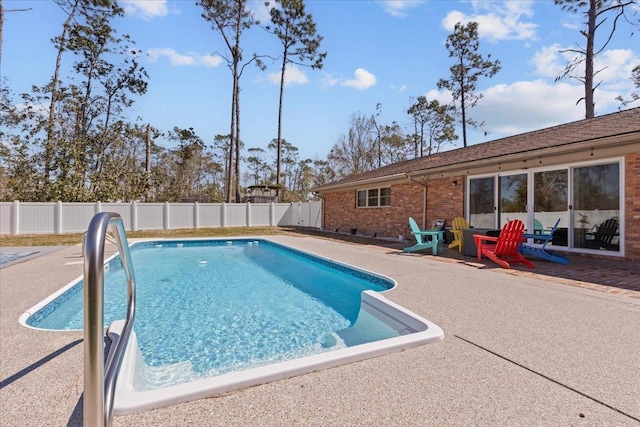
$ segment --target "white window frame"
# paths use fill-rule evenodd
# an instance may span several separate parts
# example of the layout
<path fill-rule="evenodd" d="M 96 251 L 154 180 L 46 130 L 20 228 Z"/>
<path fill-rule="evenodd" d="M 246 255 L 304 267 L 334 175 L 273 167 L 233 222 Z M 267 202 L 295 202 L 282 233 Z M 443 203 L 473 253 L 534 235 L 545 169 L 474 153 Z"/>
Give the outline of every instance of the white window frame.
<path fill-rule="evenodd" d="M 356 190 L 356 208 L 387 208 L 391 206 L 391 186 L 384 186 L 386 187 L 362 188 Z M 369 200 L 370 198 L 368 193 L 373 190 L 377 191 L 376 201 L 376 205 L 370 205 Z M 381 195 L 383 190 L 388 189 L 388 204 L 383 205 L 381 203 L 384 197 Z M 360 192 L 364 192 L 364 205 L 359 204 L 360 200 L 359 195 Z"/>

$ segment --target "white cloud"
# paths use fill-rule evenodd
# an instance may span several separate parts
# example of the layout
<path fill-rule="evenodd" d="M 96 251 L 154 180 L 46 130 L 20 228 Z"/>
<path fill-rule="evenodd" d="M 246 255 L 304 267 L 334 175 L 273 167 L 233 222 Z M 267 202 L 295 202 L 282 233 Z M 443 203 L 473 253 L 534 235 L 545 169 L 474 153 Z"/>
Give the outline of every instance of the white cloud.
<path fill-rule="evenodd" d="M 504 84 L 496 85 L 482 92 L 483 97 L 471 112 L 471 117 L 479 122 L 485 122 L 485 129 L 492 134 L 509 135 L 526 132 L 576 120 L 584 118 L 584 105 L 576 105 L 576 101 L 583 96 L 584 88 L 579 85 L 573 85 L 562 82 L 555 84 L 542 80 L 520 81 L 508 85 Z"/>
<path fill-rule="evenodd" d="M 442 21 L 442 25 L 447 31 L 452 32 L 455 26 L 459 22 L 465 25 L 472 21 L 478 22 L 478 29 L 479 37 L 484 38 L 491 42 L 496 42 L 502 40 L 528 40 L 536 38 L 537 24 L 524 20 L 533 16 L 532 1 L 505 1 L 499 2 L 473 1 L 474 13 L 469 15 L 457 10 L 450 11 Z"/>
<path fill-rule="evenodd" d="M 632 71 L 636 66 L 640 65 L 640 57 L 629 49 L 611 49 L 596 57 L 594 68 L 598 73 L 595 78 L 598 82 L 601 80 L 607 82 L 626 80 L 630 81 Z"/>
<path fill-rule="evenodd" d="M 527 132 L 574 121 L 584 119 L 585 113 L 584 102 L 576 103 L 584 94 L 584 87 L 580 84 L 573 84 L 568 82 L 550 83 L 544 80 L 520 81 L 510 84 L 502 84 L 494 86 L 482 92 L 483 97 L 476 106 L 470 110 L 470 117 L 479 122 L 484 122 L 484 129 L 491 135 L 490 139 Z M 615 100 L 616 92 L 600 89 L 595 91 L 596 111 L 609 111 L 616 108 L 620 104 Z"/>
<path fill-rule="evenodd" d="M 294 65 L 291 65 L 286 68 L 284 85 L 287 86 L 290 84 L 304 84 L 308 82 L 308 80 L 304 72 Z M 281 72 L 274 72 L 267 75 L 268 80 L 275 84 L 279 85 L 281 77 Z"/>
<path fill-rule="evenodd" d="M 426 1 L 423 0 L 386 0 L 379 2 L 382 4 L 384 12 L 397 17 L 402 17 L 406 16 L 408 10 L 419 6 Z"/>
<path fill-rule="evenodd" d="M 620 94 L 627 98 L 633 90 L 633 84 L 631 80 L 631 73 L 634 67 L 640 65 L 640 57 L 629 49 L 613 49 L 604 52 L 596 57 L 594 63 L 594 69 L 597 73 L 594 78 L 594 84 L 598 84 L 601 95 L 610 94 L 604 99 L 614 98 Z M 568 63 L 574 59 L 576 54 L 572 52 L 560 52 L 567 49 L 557 44 L 541 48 L 535 54 L 531 61 L 534 66 L 534 74 L 545 78 L 554 79 L 562 73 Z M 584 76 L 584 64 L 579 64 L 572 74 L 576 76 Z"/>
<path fill-rule="evenodd" d="M 221 64 L 223 60 L 220 56 L 214 55 L 208 54 L 210 55 L 199 56 L 199 64 L 209 68 L 214 68 Z"/>
<path fill-rule="evenodd" d="M 362 68 L 357 68 L 354 73 L 355 79 L 347 80 L 342 82 L 341 86 L 352 87 L 358 90 L 365 90 L 375 85 L 376 83 L 376 78 L 373 74 Z"/>
<path fill-rule="evenodd" d="M 322 86 L 327 87 L 334 86 L 338 84 L 339 83 L 339 79 L 328 73 L 324 73 L 324 75 L 321 81 L 322 85 Z"/>
<path fill-rule="evenodd" d="M 181 54 L 170 48 L 152 48 L 147 50 L 147 54 L 149 58 L 149 62 L 156 63 L 162 56 L 168 59 L 171 65 L 180 67 L 181 66 L 203 66 L 213 68 L 218 66 L 222 61 L 222 57 L 211 55 L 200 55 L 195 53 Z"/>
<path fill-rule="evenodd" d="M 270 9 L 277 5 L 275 3 L 271 2 L 270 6 L 265 6 L 264 0 L 249 0 L 245 8 L 253 14 L 253 18 L 258 21 L 262 24 L 270 24 Z"/>
<path fill-rule="evenodd" d="M 562 71 L 570 58 L 564 58 L 560 51 L 563 48 L 558 44 L 554 44 L 542 48 L 536 52 L 530 62 L 534 65 L 534 73 L 542 77 L 555 79 Z"/>
<path fill-rule="evenodd" d="M 125 13 L 141 17 L 143 19 L 148 20 L 157 17 L 162 17 L 168 15 L 167 0 L 122 0 L 120 1 L 125 11 Z"/>

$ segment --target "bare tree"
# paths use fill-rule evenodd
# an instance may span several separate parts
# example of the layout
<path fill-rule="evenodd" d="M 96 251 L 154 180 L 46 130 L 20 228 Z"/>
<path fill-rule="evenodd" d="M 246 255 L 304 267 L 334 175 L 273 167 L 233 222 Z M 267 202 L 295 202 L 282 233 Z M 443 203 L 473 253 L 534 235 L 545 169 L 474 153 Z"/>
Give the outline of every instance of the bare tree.
<path fill-rule="evenodd" d="M 637 17 L 638 0 L 554 0 L 556 5 L 560 5 L 562 9 L 571 13 L 584 15 L 586 20 L 580 33 L 585 39 L 585 45 L 579 45 L 575 48 L 565 49 L 560 52 L 565 53 L 572 53 L 577 56 L 566 65 L 562 73 L 556 77 L 556 82 L 565 78 L 572 78 L 583 83 L 585 91 L 583 97 L 578 100 L 576 104 L 581 101 L 585 101 L 585 118 L 593 118 L 595 114 L 594 92 L 601 82 L 595 83 L 595 78 L 603 69 L 595 70 L 594 65 L 595 58 L 604 51 L 612 39 L 621 21 L 625 21 L 631 25 L 632 30 L 639 26 L 640 21 Z M 604 32 L 604 41 L 600 46 L 596 46 L 596 36 L 597 32 Z M 578 75 L 578 69 L 584 63 L 584 75 Z M 607 20 L 612 17 L 608 23 Z"/>
<path fill-rule="evenodd" d="M 375 141 L 372 137 L 374 128 L 371 118 L 360 114 L 354 114 L 351 118 L 351 126 L 347 135 L 341 136 L 337 143 L 333 146 L 328 156 L 329 165 L 336 174 L 338 178 L 357 174 L 371 170 L 375 168 L 375 151 L 374 147 Z"/>
<path fill-rule="evenodd" d="M 428 101 L 426 97 L 422 96 L 418 96 L 415 103 L 406 112 L 414 118 L 414 122 L 419 131 L 416 135 L 419 140 L 419 147 L 420 157 L 424 156 L 425 140 L 425 130 L 428 138 L 426 146 L 427 156 L 438 152 L 444 143 L 453 141 L 458 139 L 453 124 L 454 118 L 449 114 L 453 112 L 453 106 L 442 105 L 436 100 Z"/>

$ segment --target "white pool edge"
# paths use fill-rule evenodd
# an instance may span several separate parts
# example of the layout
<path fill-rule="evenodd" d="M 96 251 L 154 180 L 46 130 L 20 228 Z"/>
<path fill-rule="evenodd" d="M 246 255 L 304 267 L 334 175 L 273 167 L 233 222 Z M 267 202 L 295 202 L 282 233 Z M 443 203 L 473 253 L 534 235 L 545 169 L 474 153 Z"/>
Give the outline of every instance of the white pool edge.
<path fill-rule="evenodd" d="M 391 301 L 374 291 L 363 291 L 361 299 L 362 307 L 397 330 L 404 331 L 405 335 L 327 352 L 261 367 L 246 370 L 148 391 L 136 391 L 133 386 L 134 376 L 138 350 L 135 335 L 129 341 L 117 382 L 114 403 L 114 415 L 118 416 L 131 414 L 227 393 L 320 370 L 408 349 L 439 341 L 444 338 L 444 332 L 440 327 Z M 124 321 L 115 321 L 109 329 L 109 335 L 112 339 L 118 340 Z"/>

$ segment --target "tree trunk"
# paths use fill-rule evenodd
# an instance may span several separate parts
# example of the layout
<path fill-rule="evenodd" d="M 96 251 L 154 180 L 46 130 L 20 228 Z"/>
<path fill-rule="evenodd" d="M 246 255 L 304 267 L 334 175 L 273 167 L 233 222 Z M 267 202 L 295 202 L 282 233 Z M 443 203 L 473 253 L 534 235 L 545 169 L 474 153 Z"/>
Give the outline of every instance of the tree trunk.
<path fill-rule="evenodd" d="M 232 191 L 233 163 L 234 151 L 234 143 L 236 135 L 235 126 L 236 122 L 235 113 L 237 78 L 237 62 L 234 61 L 233 68 L 233 87 L 232 92 L 231 115 L 228 162 L 227 169 L 225 196 L 226 203 L 231 203 Z"/>
<path fill-rule="evenodd" d="M 278 121 L 277 140 L 277 148 L 276 171 L 276 197 L 279 197 L 280 180 L 281 160 L 281 150 L 282 142 L 281 135 L 282 113 L 283 98 L 284 88 L 285 72 L 287 57 L 286 49 L 285 47 L 283 58 L 281 73 L 280 87 L 279 100 Z"/>
<path fill-rule="evenodd" d="M 465 94 L 464 80 L 461 76 L 460 82 L 461 96 L 460 104 L 461 102 L 461 113 L 462 123 L 463 143 L 463 147 L 467 147 L 466 120 L 466 103 Z M 464 70 L 464 65 L 461 57 L 460 62 L 460 70 Z"/>
<path fill-rule="evenodd" d="M 594 52 L 594 43 L 596 27 L 597 5 L 597 0 L 590 0 L 590 7 L 588 13 L 588 31 L 586 43 L 585 74 L 585 78 L 584 82 L 585 88 L 585 117 L 589 119 L 594 117 Z"/>
<path fill-rule="evenodd" d="M 240 94 L 239 81 L 236 85 L 236 101 L 235 105 L 236 111 L 235 115 L 236 123 L 236 142 L 235 149 L 236 153 L 235 160 L 235 180 L 234 184 L 235 190 L 235 199 L 236 203 L 241 203 L 240 188 L 240 147 L 241 143 L 240 132 L 240 109 L 239 104 L 240 98 Z"/>
<path fill-rule="evenodd" d="M 145 201 L 148 202 L 150 201 L 150 194 L 151 172 L 151 165 L 150 161 L 151 157 L 151 131 L 150 124 L 148 124 L 146 130 L 146 142 L 145 165 L 145 174 L 146 178 L 145 189 Z"/>

